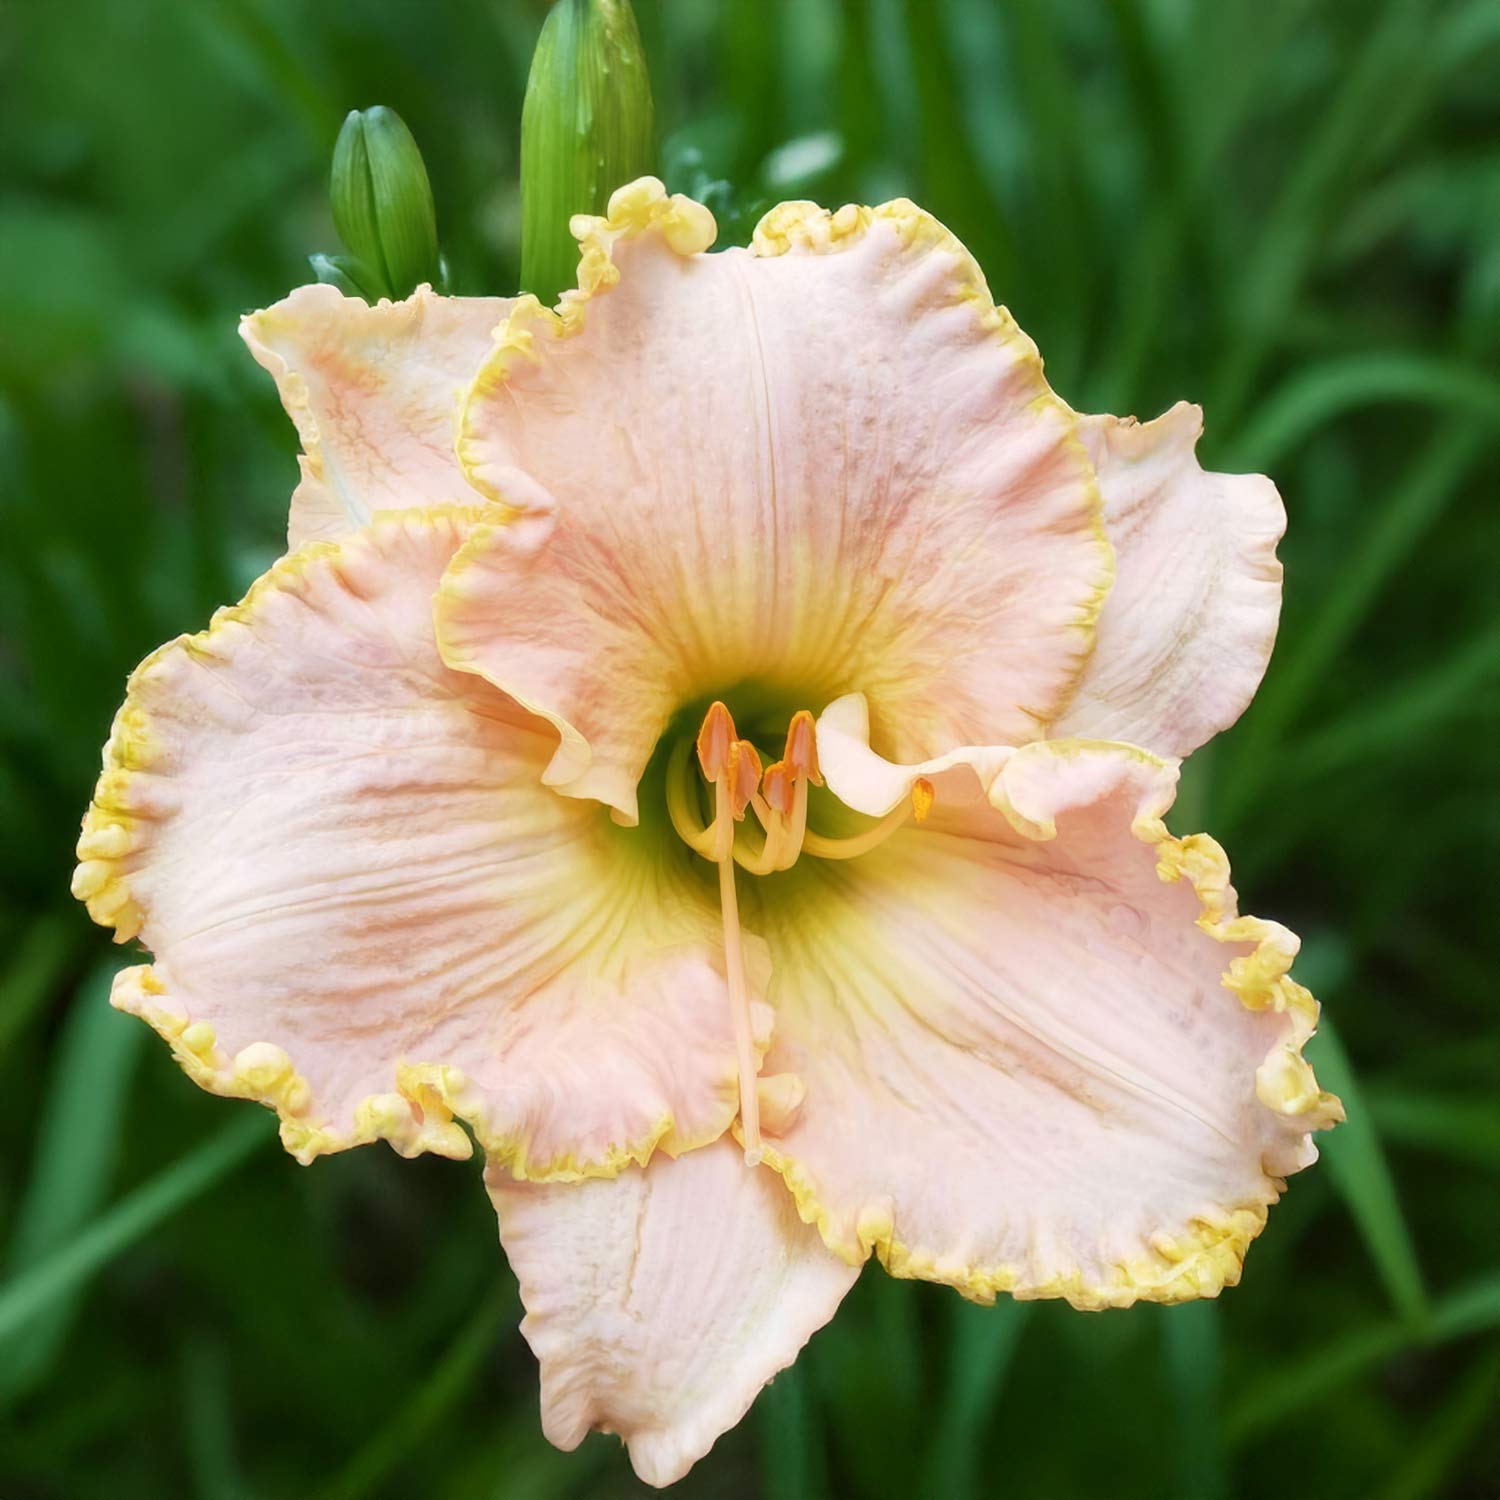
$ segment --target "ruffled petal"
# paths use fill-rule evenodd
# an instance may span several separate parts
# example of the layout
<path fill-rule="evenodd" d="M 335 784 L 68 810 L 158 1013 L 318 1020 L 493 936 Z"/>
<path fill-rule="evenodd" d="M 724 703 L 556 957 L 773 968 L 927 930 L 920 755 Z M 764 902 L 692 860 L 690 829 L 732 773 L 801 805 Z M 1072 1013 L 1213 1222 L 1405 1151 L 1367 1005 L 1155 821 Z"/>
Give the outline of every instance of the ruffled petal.
<path fill-rule="evenodd" d="M 377 510 L 479 502 L 458 466 L 454 450 L 459 399 L 490 350 L 492 333 L 513 306 L 512 299 L 443 297 L 424 285 L 404 301 L 370 305 L 326 285 L 308 285 L 269 308 L 243 318 L 239 331 L 258 362 L 271 373 L 303 445 L 302 478 L 292 500 L 288 545 L 340 537 L 368 523 Z"/>
<path fill-rule="evenodd" d="M 789 1121 L 766 1127 L 766 1160 L 783 1172 L 804 1213 L 836 1252 L 855 1262 L 875 1250 L 893 1273 L 950 1283 L 972 1298 L 1062 1296 L 1081 1308 L 1210 1296 L 1237 1280 L 1244 1253 L 1290 1174 L 1316 1159 L 1309 1133 L 1342 1118 L 1337 1100 L 1320 1090 L 1300 1051 L 1316 1025 L 1317 1003 L 1287 975 L 1298 940 L 1278 924 L 1238 916 L 1222 850 L 1208 837 L 1172 838 L 1161 820 L 1176 791 L 1174 766 L 1129 745 L 1047 740 L 998 757 L 986 788 L 962 765 L 943 774 L 968 777 L 973 795 L 959 799 L 945 781 L 926 820 L 848 864 L 799 863 L 800 886 L 746 899 L 745 922 L 768 939 L 775 958 L 776 1037 L 764 1067 L 801 1078 L 805 1097 Z"/>
<path fill-rule="evenodd" d="M 118 978 L 113 1003 L 146 1018 L 202 1087 L 274 1106 L 287 1148 L 301 1159 L 383 1137 L 402 1153 L 470 1154 L 460 1116 L 491 1155 L 520 1176 L 572 1179 L 716 1139 L 735 1114 L 737 1071 L 716 904 L 678 842 L 621 834 L 600 808 L 556 797 L 538 785 L 554 736 L 483 681 L 445 668 L 432 640 L 431 596 L 445 566 L 478 518 L 470 511 L 385 512 L 366 531 L 291 554 L 201 634 L 162 647 L 133 674 L 80 842 L 75 891 L 121 941 L 139 934 L 157 959 Z M 751 949 L 751 984 L 760 994 L 766 978 L 763 950 Z M 769 1012 L 757 1002 L 758 1044 L 765 1045 Z"/>
<path fill-rule="evenodd" d="M 1238 719 L 1262 681 L 1280 620 L 1282 569 L 1275 552 L 1285 527 L 1285 511 L 1275 486 L 1265 476 L 1206 473 L 1194 455 L 1202 429 L 1202 411 L 1182 402 L 1150 423 L 1101 415 L 1082 418 L 1081 434 L 1100 477 L 1106 524 L 1117 557 L 1117 581 L 1100 617 L 1095 651 L 1073 701 L 1053 729 L 1058 736 L 1089 736 L 1140 743 L 1162 754 L 1184 756 Z"/>
<path fill-rule="evenodd" d="M 697 699 L 725 695 L 743 721 L 762 702 L 786 715 L 858 687 L 867 693 L 883 746 L 905 760 L 967 742 L 1033 739 L 1069 698 L 1091 646 L 1094 619 L 1112 574 L 1094 479 L 1071 413 L 1047 388 L 1035 347 L 992 300 L 974 260 L 937 222 L 906 201 L 830 214 L 809 204 L 785 204 L 764 219 L 752 247 L 702 255 L 715 230 L 707 211 L 646 179 L 616 193 L 607 219 L 574 220 L 583 246 L 579 286 L 554 314 L 522 298 L 474 385 L 462 418 L 458 453 L 475 488 L 523 512 L 521 524 L 479 534 L 454 563 L 439 599 L 439 634 L 449 663 L 484 675 L 553 723 L 561 738 L 547 781 L 565 793 L 604 800 L 632 819 L 635 785 L 670 714 Z"/>
<path fill-rule="evenodd" d="M 761 1387 L 793 1361 L 810 1336 L 830 1319 L 859 1271 L 828 1253 L 771 1171 L 747 1167 L 740 1152 L 727 1139 L 673 1161 L 661 1160 L 608 1181 L 566 1186 L 518 1185 L 503 1170 L 490 1169 L 485 1177 L 499 1217 L 501 1240 L 519 1281 L 526 1314 L 521 1329 L 540 1363 L 543 1431 L 556 1446 L 571 1451 L 594 1428 L 622 1436 L 638 1477 L 657 1487 L 677 1481 L 748 1409 Z"/>

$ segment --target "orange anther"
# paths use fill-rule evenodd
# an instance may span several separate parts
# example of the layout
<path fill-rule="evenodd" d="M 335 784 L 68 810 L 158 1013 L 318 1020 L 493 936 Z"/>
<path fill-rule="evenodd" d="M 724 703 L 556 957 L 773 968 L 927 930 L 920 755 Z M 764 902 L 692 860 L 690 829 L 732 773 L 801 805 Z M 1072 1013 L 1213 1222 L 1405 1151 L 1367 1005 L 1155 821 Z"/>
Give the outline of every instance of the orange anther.
<path fill-rule="evenodd" d="M 788 728 L 784 761 L 792 776 L 804 776 L 815 785 L 823 785 L 817 758 L 815 723 L 810 711 L 800 710 L 793 717 Z"/>
<path fill-rule="evenodd" d="M 696 741 L 697 756 L 704 775 L 710 782 L 716 782 L 729 770 L 732 750 L 738 739 L 736 726 L 724 702 L 716 700 L 707 711 Z"/>
<path fill-rule="evenodd" d="M 784 759 L 774 763 L 765 770 L 762 788 L 766 802 L 772 810 L 784 816 L 791 816 L 795 787 L 795 775 Z"/>
<path fill-rule="evenodd" d="M 730 749 L 728 759 L 728 787 L 731 809 L 736 820 L 742 819 L 752 797 L 760 785 L 762 770 L 759 754 L 750 742 L 742 739 L 734 742 Z"/>
<path fill-rule="evenodd" d="M 913 785 L 911 793 L 913 811 L 915 820 L 919 824 L 924 821 L 935 802 L 935 790 L 931 781 L 925 778 L 918 778 Z"/>

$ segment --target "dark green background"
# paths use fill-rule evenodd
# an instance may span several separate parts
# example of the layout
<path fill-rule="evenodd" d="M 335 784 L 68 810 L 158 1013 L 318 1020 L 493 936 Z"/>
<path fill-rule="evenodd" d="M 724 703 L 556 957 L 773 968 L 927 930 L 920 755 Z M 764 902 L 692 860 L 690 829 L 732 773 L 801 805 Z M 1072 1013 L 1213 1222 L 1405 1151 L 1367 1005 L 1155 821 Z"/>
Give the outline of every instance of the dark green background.
<path fill-rule="evenodd" d="M 1284 631 L 1261 697 L 1239 727 L 1194 761 L 1176 827 L 1207 826 L 1228 844 L 1247 909 L 1285 920 L 1307 938 L 1302 967 L 1334 1023 L 1314 1047 L 1351 1116 L 1251 1250 L 1245 1284 L 1216 1303 L 1086 1316 L 1056 1305 L 979 1310 L 940 1290 L 867 1273 L 835 1323 L 681 1488 L 710 1496 L 1493 1497 L 1500 1489 L 1493 1418 L 1500 1349 L 1500 1043 L 1495 966 L 1497 435 L 1500 310 L 1500 9 L 1490 0 L 884 0 L 640 0 L 670 185 L 706 195 L 732 241 L 768 200 L 918 198 L 969 243 L 1075 406 L 1151 415 L 1181 395 L 1207 406 L 1209 461 L 1274 474 L 1290 510 Z M 278 554 L 294 472 L 294 433 L 235 334 L 236 317 L 306 279 L 306 253 L 334 249 L 322 177 L 344 111 L 382 101 L 405 116 L 426 151 L 458 290 L 516 289 L 518 101 L 542 9 L 534 3 L 253 0 L 9 0 L 0 9 L 0 1223 L 0 1496 L 26 1497 L 548 1497 L 636 1493 L 618 1445 L 598 1437 L 565 1459 L 540 1438 L 533 1369 L 475 1165 L 401 1161 L 379 1147 L 300 1168 L 275 1150 L 267 1116 L 196 1092 L 145 1029 L 104 1004 L 115 953 L 66 896 L 72 845 L 126 670 L 161 639 L 200 625 Z"/>

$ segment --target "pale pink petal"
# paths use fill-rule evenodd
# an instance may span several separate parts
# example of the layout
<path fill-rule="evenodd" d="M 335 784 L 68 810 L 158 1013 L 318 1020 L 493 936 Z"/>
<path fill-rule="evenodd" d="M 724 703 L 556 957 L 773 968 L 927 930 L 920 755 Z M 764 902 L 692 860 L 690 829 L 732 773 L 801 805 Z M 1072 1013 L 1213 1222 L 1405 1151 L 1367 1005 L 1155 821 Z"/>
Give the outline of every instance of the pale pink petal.
<path fill-rule="evenodd" d="M 1274 644 L 1280 611 L 1282 569 L 1275 552 L 1285 526 L 1284 507 L 1274 485 L 1265 476 L 1205 473 L 1193 452 L 1203 427 L 1198 407 L 1181 403 L 1145 425 L 1109 416 L 1082 417 L 1082 436 L 1099 474 L 1107 529 L 1117 556 L 1117 580 L 1099 620 L 1096 648 L 1074 699 L 1052 732 L 1135 742 L 1163 754 L 1184 756 L 1239 718 L 1261 681 Z"/>
<path fill-rule="evenodd" d="M 486 1180 L 499 1217 L 502 1244 L 518 1279 L 526 1313 L 521 1329 L 540 1363 L 543 1431 L 560 1448 L 573 1450 L 592 1428 L 618 1434 L 626 1441 L 637 1475 L 651 1485 L 664 1486 L 682 1477 L 720 1435 L 741 1419 L 763 1385 L 793 1361 L 810 1336 L 829 1320 L 859 1272 L 827 1251 L 770 1170 L 746 1166 L 741 1152 L 727 1139 L 672 1161 L 661 1159 L 610 1180 L 563 1186 L 519 1185 L 500 1169 L 487 1170 Z"/>
<path fill-rule="evenodd" d="M 992 302 L 975 262 L 948 232 L 909 202 L 828 214 L 808 204 L 785 204 L 764 219 L 752 248 L 702 254 L 714 231 L 706 211 L 645 181 L 615 194 L 609 219 L 574 221 L 584 244 L 581 285 L 556 316 L 523 298 L 475 384 L 461 426 L 459 454 L 475 487 L 523 512 L 521 524 L 485 531 L 458 558 L 440 595 L 439 630 L 449 663 L 483 674 L 550 720 L 562 736 L 547 781 L 571 795 L 600 798 L 633 819 L 635 783 L 673 711 L 722 694 L 749 720 L 757 702 L 779 721 L 857 687 L 866 692 L 885 747 L 908 760 L 964 743 L 1033 739 L 1068 699 L 1092 644 L 1092 623 L 1111 576 L 1093 476 L 1070 413 L 1047 389 L 1035 347 Z"/>
<path fill-rule="evenodd" d="M 567 1179 L 716 1139 L 735 1114 L 737 1074 L 717 907 L 675 840 L 624 840 L 601 807 L 557 797 L 538 785 L 555 737 L 482 680 L 444 667 L 431 634 L 431 592 L 475 520 L 467 511 L 390 512 L 340 544 L 315 543 L 284 560 L 205 632 L 164 646 L 133 674 L 80 842 L 75 891 L 121 941 L 139 934 L 157 961 L 122 973 L 113 1000 L 157 1027 L 189 1074 L 211 1091 L 260 1099 L 279 1111 L 286 1147 L 303 1159 L 383 1136 L 399 1150 L 467 1155 L 471 1146 L 453 1114 L 518 1175 Z M 752 946 L 752 987 L 764 988 L 764 952 Z M 756 1006 L 762 1046 L 769 1013 Z"/>
<path fill-rule="evenodd" d="M 972 1298 L 1061 1296 L 1084 1308 L 1212 1295 L 1238 1278 L 1242 1257 L 1289 1174 L 1315 1159 L 1310 1133 L 1339 1119 L 1338 1101 L 1320 1091 L 1300 1051 L 1316 1024 L 1316 1002 L 1286 975 L 1298 941 L 1280 925 L 1237 916 L 1223 851 L 1208 837 L 1172 838 L 1160 819 L 1175 793 L 1175 769 L 1132 746 L 1046 740 L 1004 756 L 984 792 L 969 770 L 971 796 L 957 799 L 945 780 L 926 819 L 856 861 L 810 867 L 790 899 L 752 889 L 744 920 L 769 940 L 775 959 L 776 1034 L 765 1069 L 801 1078 L 806 1092 L 791 1121 L 767 1127 L 767 1152 L 830 1247 L 855 1262 L 875 1250 L 894 1273 L 950 1283 Z"/>
<path fill-rule="evenodd" d="M 271 373 L 303 445 L 301 481 L 292 499 L 289 545 L 341 536 L 363 526 L 381 509 L 479 502 L 458 466 L 454 450 L 459 399 L 491 348 L 491 335 L 512 307 L 511 299 L 443 297 L 424 286 L 402 301 L 368 304 L 323 284 L 299 288 L 278 304 L 242 319 L 240 331 L 256 360 Z"/>

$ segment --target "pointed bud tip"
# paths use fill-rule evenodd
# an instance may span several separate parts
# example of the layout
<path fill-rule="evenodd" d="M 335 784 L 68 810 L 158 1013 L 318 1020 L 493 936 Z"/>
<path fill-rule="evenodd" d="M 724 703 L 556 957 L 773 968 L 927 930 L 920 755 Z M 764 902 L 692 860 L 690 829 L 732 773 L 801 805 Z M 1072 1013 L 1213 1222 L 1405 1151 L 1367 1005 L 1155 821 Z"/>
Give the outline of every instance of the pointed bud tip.
<path fill-rule="evenodd" d="M 330 204 L 339 237 L 376 286 L 367 289 L 392 298 L 405 297 L 422 282 L 438 283 L 442 275 L 430 181 L 414 137 L 396 112 L 379 104 L 364 110 L 352 110 L 346 117 L 335 144 L 330 184 Z"/>
<path fill-rule="evenodd" d="M 601 214 L 613 189 L 653 172 L 655 165 L 655 129 L 649 74 L 633 10 L 627 0 L 561 0 L 547 13 L 534 53 L 523 104 L 521 155 L 522 217 L 522 287 L 549 303 L 574 283 L 579 254 L 568 225 L 575 214 Z"/>

